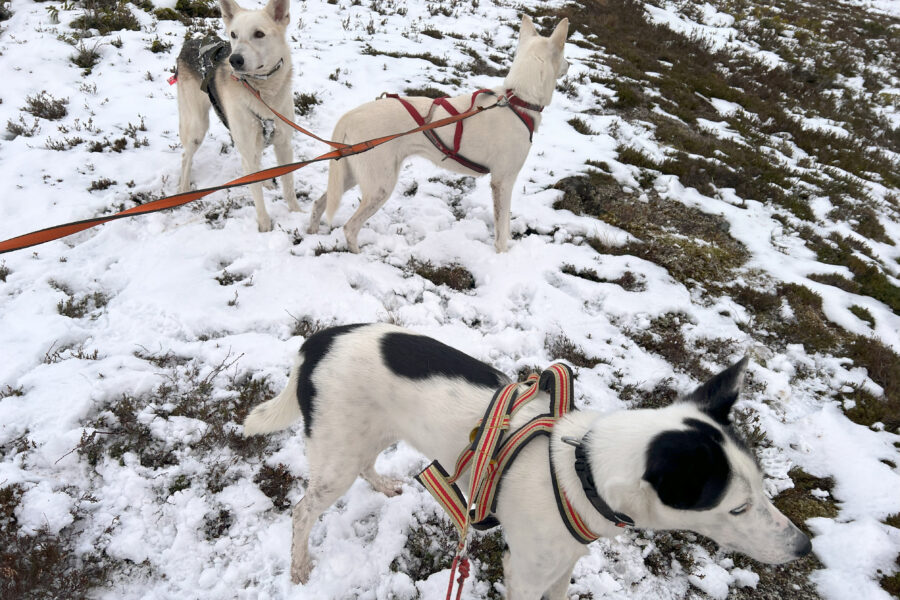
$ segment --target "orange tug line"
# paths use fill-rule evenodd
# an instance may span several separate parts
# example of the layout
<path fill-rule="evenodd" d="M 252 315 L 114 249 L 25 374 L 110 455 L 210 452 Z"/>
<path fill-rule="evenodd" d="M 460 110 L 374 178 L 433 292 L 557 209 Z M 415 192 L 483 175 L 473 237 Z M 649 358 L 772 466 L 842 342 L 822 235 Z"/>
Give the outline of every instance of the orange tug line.
<path fill-rule="evenodd" d="M 480 107 L 417 127 L 401 133 L 392 134 L 348 145 L 322 140 L 336 148 L 312 159 L 278 166 L 251 173 L 220 185 L 161 198 L 111 215 L 72 222 L 43 229 L 18 236 L 0 242 L 0 254 L 23 249 L 65 237 L 110 221 L 137 215 L 153 213 L 177 207 L 199 199 L 217 191 L 243 186 L 287 174 L 313 163 L 342 158 L 364 152 L 395 139 L 452 124 L 498 106 L 492 105 L 488 107 Z M 286 121 L 281 115 L 276 115 Z"/>

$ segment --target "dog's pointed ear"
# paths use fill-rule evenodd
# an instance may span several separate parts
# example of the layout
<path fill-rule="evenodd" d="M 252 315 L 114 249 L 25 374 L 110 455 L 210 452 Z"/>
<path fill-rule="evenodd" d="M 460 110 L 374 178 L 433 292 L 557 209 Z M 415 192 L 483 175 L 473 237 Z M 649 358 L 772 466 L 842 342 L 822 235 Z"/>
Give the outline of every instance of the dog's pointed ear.
<path fill-rule="evenodd" d="M 226 26 L 229 27 L 232 20 L 237 13 L 243 9 L 233 0 L 219 0 L 219 2 L 223 20 Z"/>
<path fill-rule="evenodd" d="M 739 395 L 749 361 L 749 356 L 745 356 L 743 359 L 714 376 L 683 399 L 695 403 L 701 410 L 710 416 L 717 422 L 724 425 L 728 425 L 728 416 Z"/>
<path fill-rule="evenodd" d="M 265 8 L 266 13 L 278 24 L 285 27 L 289 24 L 290 20 L 289 10 L 290 8 L 290 0 L 269 0 Z"/>
<path fill-rule="evenodd" d="M 528 38 L 533 37 L 538 35 L 530 16 L 526 14 L 523 14 L 519 34 L 519 40 L 520 42 Z"/>
<path fill-rule="evenodd" d="M 553 33 L 551 34 L 550 39 L 554 46 L 561 50 L 564 48 L 565 43 L 568 34 L 569 22 L 568 18 L 564 18 L 556 27 Z"/>

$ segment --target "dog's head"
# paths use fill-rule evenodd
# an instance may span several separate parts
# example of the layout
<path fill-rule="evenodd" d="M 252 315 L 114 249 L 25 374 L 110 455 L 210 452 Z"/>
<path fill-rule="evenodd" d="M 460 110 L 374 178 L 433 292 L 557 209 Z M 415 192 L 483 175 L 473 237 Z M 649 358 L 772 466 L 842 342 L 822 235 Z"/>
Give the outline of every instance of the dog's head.
<path fill-rule="evenodd" d="M 236 75 L 265 75 L 277 66 L 280 60 L 287 58 L 287 47 L 284 40 L 285 30 L 290 22 L 289 9 L 289 0 L 270 0 L 262 10 L 245 10 L 232 0 L 219 0 L 223 19 L 232 49 L 229 62 Z"/>
<path fill-rule="evenodd" d="M 565 17 L 556 27 L 550 37 L 543 37 L 537 31 L 529 15 L 523 15 L 520 27 L 518 45 L 513 63 L 507 76 L 507 86 L 529 95 L 530 99 L 545 106 L 549 104 L 557 79 L 566 74 L 569 65 L 564 56 L 564 47 L 568 32 L 569 21 Z"/>
<path fill-rule="evenodd" d="M 809 538 L 776 509 L 764 493 L 762 473 L 753 457 L 731 430 L 728 418 L 741 388 L 748 360 L 745 358 L 712 378 L 675 405 L 653 412 L 666 417 L 646 448 L 644 470 L 641 485 L 651 521 L 655 527 L 692 530 L 711 538 L 725 548 L 743 553 L 761 562 L 776 564 L 790 561 L 806 555 L 812 550 Z"/>

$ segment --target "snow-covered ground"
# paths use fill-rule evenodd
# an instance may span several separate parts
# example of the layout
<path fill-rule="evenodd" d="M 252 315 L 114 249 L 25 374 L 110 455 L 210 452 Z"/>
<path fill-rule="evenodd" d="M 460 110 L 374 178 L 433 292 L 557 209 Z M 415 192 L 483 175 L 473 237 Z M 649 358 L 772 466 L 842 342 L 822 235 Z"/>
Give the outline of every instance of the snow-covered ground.
<path fill-rule="evenodd" d="M 466 181 L 419 159 L 405 166 L 393 198 L 360 231 L 361 254 L 345 253 L 342 231 L 306 235 L 307 212 L 290 214 L 277 189 L 264 192 L 276 230 L 260 235 L 249 194 L 239 189 L 211 196 L 195 206 L 118 222 L 0 258 L 0 378 L 0 487 L 19 485 L 22 494 L 15 512 L 22 536 L 43 530 L 68 536 L 77 555 L 100 547 L 115 565 L 110 581 L 92 593 L 102 598 L 433 598 L 444 592 L 446 569 L 418 582 L 392 565 L 403 551 L 411 525 L 436 516 L 438 507 L 411 478 L 427 461 L 402 443 L 379 460 L 379 470 L 408 480 L 402 495 L 387 500 L 360 480 L 312 531 L 312 550 L 318 561 L 308 585 L 296 588 L 289 581 L 290 512 L 277 508 L 253 480 L 261 465 L 284 465 L 298 478 L 307 474 L 299 423 L 291 434 L 273 436 L 262 459 L 239 454 L 226 444 L 193 449 L 209 425 L 160 403 L 137 407 L 138 421 L 180 458 L 175 464 L 143 466 L 133 451 L 89 463 L 79 445 L 122 398 L 159 398 L 158 388 L 209 379 L 212 402 L 234 398 L 228 383 L 249 375 L 279 390 L 303 337 L 293 333 L 299 320 L 322 325 L 387 320 L 437 338 L 511 373 L 552 362 L 547 340 L 563 335 L 601 363 L 578 371 L 577 404 L 605 411 L 628 408 L 612 388 L 629 383 L 647 391 L 669 376 L 682 391 L 698 383 L 626 336 L 667 312 L 688 315 L 687 342 L 714 337 L 734 341 L 730 361 L 750 352 L 755 386 L 741 402 L 773 443 L 760 457 L 772 495 L 791 487 L 790 468 L 833 479 L 838 516 L 810 520 L 815 554 L 824 565 L 810 576 L 826 599 L 887 598 L 877 579 L 896 570 L 900 531 L 882 522 L 900 511 L 899 435 L 853 423 L 842 412 L 833 392 L 849 385 L 880 391 L 864 370 L 839 357 L 809 354 L 797 343 L 782 351 L 764 347 L 739 327 L 747 314 L 727 297 L 708 303 L 653 263 L 628 255 L 599 254 L 583 241 L 590 237 L 621 245 L 630 235 L 599 220 L 553 209 L 558 179 L 585 171 L 585 160 L 604 161 L 638 206 L 643 200 L 632 168 L 617 160 L 616 146 L 624 139 L 649 151 L 657 146 L 646 128 L 611 115 L 582 115 L 595 135 L 579 135 L 567 121 L 612 92 L 589 79 L 588 50 L 570 43 L 569 93 L 555 93 L 513 194 L 511 251 L 495 254 L 489 181 Z M 175 91 L 165 82 L 187 28 L 131 7 L 143 30 L 115 32 L 99 38 L 100 61 L 88 76 L 68 61 L 74 47 L 60 39 L 80 12 L 55 2 L 12 1 L 0 38 L 0 124 L 18 121 L 27 98 L 42 91 L 67 101 L 68 114 L 58 121 L 38 120 L 35 135 L 0 140 L 0 239 L 130 206 L 134 196 L 174 194 L 180 162 Z M 294 89 L 322 100 L 299 123 L 325 136 L 343 112 L 382 93 L 431 86 L 452 94 L 498 84 L 498 77 L 462 76 L 471 48 L 504 70 L 514 50 L 520 4 L 506 1 L 335 3 L 295 0 L 291 6 Z M 773 207 L 754 200 L 726 202 L 683 187 L 673 175 L 655 181 L 660 196 L 723 217 L 752 255 L 746 267 L 777 281 L 802 283 L 822 295 L 825 314 L 839 327 L 861 334 L 871 330 L 847 308 L 861 304 L 875 319 L 874 334 L 900 352 L 900 318 L 886 304 L 807 279 L 824 268 L 800 240 L 783 235 Z M 735 588 L 756 585 L 755 574 L 736 566 L 729 555 L 696 548 L 693 567 L 656 575 L 643 562 L 654 543 L 633 532 L 591 545 L 591 555 L 579 563 L 570 593 L 593 598 L 724 598 Z M 194 182 L 205 188 L 242 174 L 226 128 L 216 121 L 194 161 Z M 650 9 L 650 18 L 681 28 L 718 30 L 727 49 L 732 22 L 708 4 L 700 24 L 667 7 Z M 462 265 L 477 284 L 466 292 L 435 285 L 412 271 L 412 261 Z M 317 164 L 296 173 L 304 212 L 325 188 L 327 165 Z M 592 270 L 607 281 L 633 271 L 647 284 L 634 291 L 565 274 L 563 265 Z M 205 535 L 204 520 L 225 509 L 233 520 L 224 535 Z M 293 140 L 296 157 L 312 157 L 325 149 L 299 134 Z M 491 586 L 476 575 L 463 597 L 486 598 Z M 122 138 L 125 149 L 90 152 L 90 144 Z M 898 247 L 880 243 L 873 250 L 896 265 Z M 379 53 L 434 54 L 449 65 Z M 900 244 L 900 223 L 881 218 L 887 236 Z M 353 191 L 335 218 L 342 225 L 356 205 Z M 71 317 L 60 313 L 86 297 L 85 310 Z M 173 48 L 154 54 L 148 47 L 157 38 Z M 293 502 L 303 496 L 302 480 L 287 495 Z M 870 193 L 878 199 L 892 191 L 872 184 Z M 818 373 L 812 378 L 795 379 L 798 368 Z M 896 4 L 882 0 L 871 5 L 890 12 Z M 206 484 L 218 469 L 223 486 Z M 60 24 L 52 24 L 50 6 L 58 7 Z M 810 119 L 811 127 L 841 127 Z M 709 357 L 710 370 L 727 366 Z"/>

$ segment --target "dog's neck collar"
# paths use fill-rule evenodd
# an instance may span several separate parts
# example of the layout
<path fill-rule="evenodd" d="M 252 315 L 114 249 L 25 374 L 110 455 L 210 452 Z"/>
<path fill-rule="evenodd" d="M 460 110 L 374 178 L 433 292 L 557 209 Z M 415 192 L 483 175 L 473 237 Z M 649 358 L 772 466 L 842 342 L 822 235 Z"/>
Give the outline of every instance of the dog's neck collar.
<path fill-rule="evenodd" d="M 274 75 L 277 71 L 281 69 L 284 63 L 284 59 L 280 58 L 278 62 L 271 70 L 264 74 L 260 74 L 244 73 L 240 75 L 235 75 L 235 78 L 239 80 L 253 79 L 258 80 L 265 80 L 269 78 Z"/>
<path fill-rule="evenodd" d="M 542 112 L 544 106 L 537 104 L 528 102 L 517 96 L 514 89 L 506 89 L 505 95 L 509 104 L 518 108 L 521 108 L 538 112 Z"/>
<path fill-rule="evenodd" d="M 634 520 L 626 514 L 614 511 L 599 494 L 595 484 L 586 450 L 587 442 L 590 430 L 580 440 L 569 436 L 562 437 L 561 441 L 575 447 L 575 460 L 574 467 L 586 496 L 594 508 L 606 519 L 618 527 L 634 527 Z"/>

